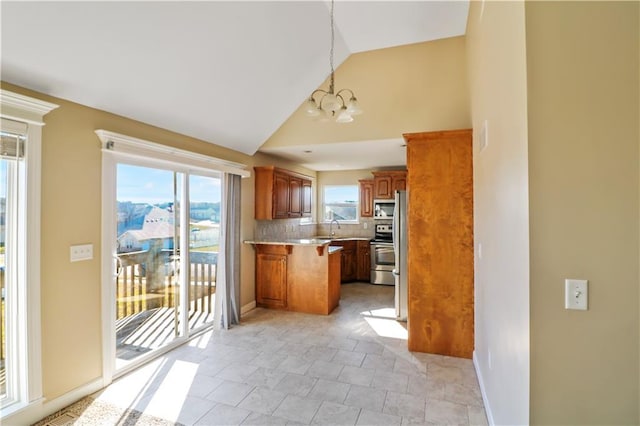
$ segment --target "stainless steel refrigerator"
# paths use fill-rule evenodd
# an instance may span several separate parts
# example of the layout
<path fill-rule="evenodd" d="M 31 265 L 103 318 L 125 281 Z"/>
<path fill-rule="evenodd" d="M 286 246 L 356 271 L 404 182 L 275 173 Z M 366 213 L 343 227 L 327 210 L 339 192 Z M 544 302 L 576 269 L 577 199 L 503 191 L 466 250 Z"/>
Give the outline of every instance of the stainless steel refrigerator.
<path fill-rule="evenodd" d="M 396 191 L 395 196 L 395 208 L 393 218 L 393 241 L 395 256 L 395 266 L 393 272 L 395 280 L 395 302 L 396 316 L 399 321 L 407 321 L 407 293 L 408 289 L 407 272 L 407 202 L 406 191 Z"/>

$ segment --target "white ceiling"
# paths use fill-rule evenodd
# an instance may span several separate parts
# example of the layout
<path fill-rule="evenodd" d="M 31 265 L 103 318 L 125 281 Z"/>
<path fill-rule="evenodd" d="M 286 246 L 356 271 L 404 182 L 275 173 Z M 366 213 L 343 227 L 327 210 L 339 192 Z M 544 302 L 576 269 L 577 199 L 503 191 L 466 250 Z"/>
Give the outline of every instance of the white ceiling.
<path fill-rule="evenodd" d="M 1 76 L 4 81 L 144 122 L 252 155 L 328 75 L 329 21 L 328 2 L 312 1 L 91 2 L 2 2 L 0 6 L 1 24 Z M 469 1 L 338 1 L 335 6 L 336 33 L 335 60 L 336 67 L 352 53 L 464 34 Z M 319 153 L 332 150 L 328 147 L 315 150 L 319 162 L 327 162 Z M 385 142 L 373 146 L 384 150 Z M 361 154 L 363 145 L 353 145 Z M 386 158 L 381 150 L 378 163 Z M 294 155 L 283 150 L 282 155 Z"/>
<path fill-rule="evenodd" d="M 322 171 L 343 170 L 367 170 L 385 167 L 393 167 L 406 165 L 406 148 L 404 138 L 388 139 L 339 143 L 330 143 L 311 145 L 263 148 L 259 151 L 275 155 L 292 161 L 312 170 Z"/>

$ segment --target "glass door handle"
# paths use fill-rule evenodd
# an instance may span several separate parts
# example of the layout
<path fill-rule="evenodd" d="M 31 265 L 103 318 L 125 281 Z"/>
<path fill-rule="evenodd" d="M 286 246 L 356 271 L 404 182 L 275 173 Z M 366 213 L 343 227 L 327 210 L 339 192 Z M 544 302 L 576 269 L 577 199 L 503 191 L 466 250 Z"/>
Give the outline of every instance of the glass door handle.
<path fill-rule="evenodd" d="M 119 277 L 123 269 L 122 262 L 120 258 L 116 255 L 114 258 L 116 262 L 116 270 L 115 277 Z"/>

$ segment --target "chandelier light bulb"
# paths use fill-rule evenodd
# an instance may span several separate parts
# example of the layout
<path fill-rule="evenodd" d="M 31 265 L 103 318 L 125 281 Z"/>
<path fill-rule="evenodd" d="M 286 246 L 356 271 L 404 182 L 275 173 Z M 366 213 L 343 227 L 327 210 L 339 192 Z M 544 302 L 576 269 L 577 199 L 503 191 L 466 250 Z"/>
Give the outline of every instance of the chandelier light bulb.
<path fill-rule="evenodd" d="M 354 96 L 352 96 L 348 103 L 346 108 L 348 113 L 353 116 L 362 114 L 363 112 L 357 100 Z"/>
<path fill-rule="evenodd" d="M 305 104 L 305 112 L 307 116 L 312 117 L 317 117 L 320 113 L 320 111 L 317 105 L 313 99 L 314 98 L 309 98 L 307 102 Z"/>
<path fill-rule="evenodd" d="M 350 115 L 346 106 L 343 106 L 340 111 L 340 112 L 337 117 L 336 122 L 339 123 L 348 123 L 353 121 L 353 118 L 351 114 Z"/>

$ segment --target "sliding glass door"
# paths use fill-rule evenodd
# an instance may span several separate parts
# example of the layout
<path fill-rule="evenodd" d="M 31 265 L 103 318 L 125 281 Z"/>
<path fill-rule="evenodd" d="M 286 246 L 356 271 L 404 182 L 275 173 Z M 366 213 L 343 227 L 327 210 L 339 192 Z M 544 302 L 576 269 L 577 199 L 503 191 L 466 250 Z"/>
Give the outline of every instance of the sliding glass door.
<path fill-rule="evenodd" d="M 131 365 L 211 324 L 214 317 L 216 273 L 220 232 L 221 180 L 219 174 L 213 173 L 209 176 L 197 175 L 167 168 L 119 162 L 116 167 L 116 240 L 117 272 L 115 280 L 115 369 L 119 371 Z"/>
<path fill-rule="evenodd" d="M 23 314 L 20 308 L 25 298 L 24 250 L 25 214 L 25 200 L 24 195 L 25 185 L 24 146 L 26 139 L 24 135 L 10 132 L 2 129 L 0 135 L 0 279 L 0 408 L 19 400 L 19 391 L 25 384 L 20 377 L 20 356 L 23 345 L 20 338 L 23 332 Z M 3 128 L 6 123 L 3 119 Z"/>
<path fill-rule="evenodd" d="M 213 321 L 215 296 L 216 274 L 220 240 L 221 212 L 221 179 L 217 178 L 190 174 L 189 179 L 189 312 L 189 330 L 192 332 Z"/>

